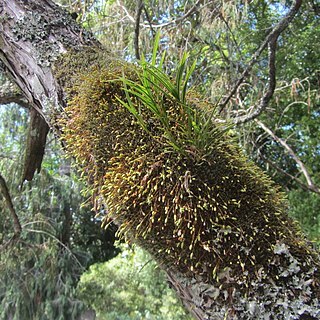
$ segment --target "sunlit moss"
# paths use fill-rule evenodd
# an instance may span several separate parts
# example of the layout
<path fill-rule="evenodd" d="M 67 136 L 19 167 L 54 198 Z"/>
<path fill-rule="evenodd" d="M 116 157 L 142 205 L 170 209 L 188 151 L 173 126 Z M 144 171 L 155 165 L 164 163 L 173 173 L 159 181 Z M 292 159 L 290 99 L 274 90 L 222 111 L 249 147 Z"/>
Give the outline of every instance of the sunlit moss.
<path fill-rule="evenodd" d="M 71 53 L 62 58 L 57 67 L 57 77 L 68 93 L 66 114 L 59 124 L 63 129 L 63 135 L 69 154 L 74 157 L 89 183 L 96 207 L 103 203 L 108 212 L 105 224 L 112 218 L 120 227 L 120 232 L 148 249 L 160 263 L 176 268 L 182 272 L 190 272 L 212 281 L 220 281 L 218 273 L 229 268 L 233 278 L 239 280 L 245 291 L 251 279 L 257 277 L 261 268 L 276 276 L 277 270 L 272 265 L 275 260 L 275 247 L 280 243 L 287 245 L 295 256 L 305 262 L 304 267 L 306 271 L 316 263 L 312 252 L 295 223 L 288 219 L 286 199 L 277 186 L 257 167 L 243 156 L 239 148 L 232 143 L 226 132 L 211 141 L 209 149 L 204 153 L 189 141 L 183 143 L 184 153 L 171 148 L 161 123 L 136 97 L 132 97 L 149 130 L 144 129 L 137 119 L 118 101 L 126 99 L 122 81 L 118 78 L 125 77 L 138 82 L 139 68 L 118 60 L 102 53 L 88 49 L 86 53 Z M 172 127 L 180 130 L 186 115 L 175 101 L 166 99 L 167 116 Z M 197 103 L 194 93 L 189 93 L 188 101 L 202 113 L 203 103 Z M 218 125 L 212 120 L 211 124 L 219 129 Z M 309 254 L 311 259 L 304 259 Z"/>

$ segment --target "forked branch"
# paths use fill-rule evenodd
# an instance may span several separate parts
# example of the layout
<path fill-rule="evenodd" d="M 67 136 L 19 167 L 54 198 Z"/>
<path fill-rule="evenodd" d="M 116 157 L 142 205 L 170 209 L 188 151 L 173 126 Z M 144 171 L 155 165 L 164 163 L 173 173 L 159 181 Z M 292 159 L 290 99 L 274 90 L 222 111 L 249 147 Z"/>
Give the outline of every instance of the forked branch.
<path fill-rule="evenodd" d="M 276 40 L 272 40 L 269 44 L 269 77 L 268 81 L 267 90 L 261 99 L 259 104 L 256 108 L 252 107 L 248 109 L 248 111 L 245 115 L 233 118 L 233 123 L 237 124 L 245 123 L 256 118 L 265 110 L 269 103 L 269 102 L 273 96 L 276 86 L 276 66 L 275 62 L 276 58 L 276 44 L 277 44 Z"/>
<path fill-rule="evenodd" d="M 250 73 L 253 67 L 257 63 L 258 59 L 267 46 L 271 44 L 271 48 L 276 48 L 274 47 L 279 36 L 288 26 L 295 16 L 299 10 L 302 4 L 302 0 L 295 0 L 290 8 L 288 13 L 278 23 L 267 36 L 258 49 L 253 55 L 253 56 L 243 73 L 227 96 L 220 104 L 220 111 L 222 111 L 237 91 L 239 87 L 245 79 Z M 265 107 L 260 103 L 259 110 L 259 115 Z M 270 61 L 270 54 L 269 59 Z M 270 90 L 270 83 L 269 88 Z"/>
<path fill-rule="evenodd" d="M 301 160 L 289 145 L 284 140 L 279 137 L 263 123 L 260 121 L 256 119 L 255 122 L 270 136 L 283 147 L 296 163 L 299 167 L 307 182 L 307 185 L 308 189 L 316 193 L 320 194 L 320 190 L 314 183 L 307 169 L 304 164 Z"/>
<path fill-rule="evenodd" d="M 302 189 L 306 191 L 311 191 L 320 194 L 319 192 L 320 191 L 313 188 L 306 184 L 297 177 L 290 174 L 281 168 L 276 164 L 270 160 L 263 156 L 261 156 L 262 159 L 276 170 L 283 175 L 287 176 L 290 179 L 294 181 L 299 184 Z"/>

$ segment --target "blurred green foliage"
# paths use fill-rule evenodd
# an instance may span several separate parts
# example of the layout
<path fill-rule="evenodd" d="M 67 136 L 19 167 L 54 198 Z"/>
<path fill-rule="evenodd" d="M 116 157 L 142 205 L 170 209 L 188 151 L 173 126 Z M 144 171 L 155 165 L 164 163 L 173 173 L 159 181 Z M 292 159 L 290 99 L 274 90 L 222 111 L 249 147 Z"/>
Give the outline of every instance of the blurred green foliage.
<path fill-rule="evenodd" d="M 310 240 L 314 242 L 316 246 L 320 247 L 320 216 L 319 212 L 320 204 L 320 199 L 319 195 L 302 190 L 291 190 L 288 194 L 288 198 L 290 205 L 290 214 L 298 221 L 299 221 L 304 231 L 308 236 Z"/>
<path fill-rule="evenodd" d="M 149 255 L 141 249 L 137 247 L 133 249 L 125 245 L 121 245 L 121 254 L 105 263 L 100 263 L 92 265 L 87 272 L 83 274 L 78 285 L 79 298 L 95 309 L 97 313 L 97 320 L 108 320 L 112 319 L 121 320 L 179 320 L 183 319 L 187 320 L 192 319 L 182 307 L 180 302 L 173 291 L 168 286 L 164 274 Z"/>
<path fill-rule="evenodd" d="M 82 186 L 70 165 L 70 161 L 64 158 L 59 141 L 50 134 L 41 173 L 35 176 L 34 181 L 21 183 L 21 178 L 24 149 L 28 120 L 28 111 L 16 105 L 12 104 L 7 106 L 0 106 L 0 171 L 7 183 L 16 213 L 19 218 L 22 228 L 22 232 L 19 238 L 13 240 L 14 233 L 12 219 L 2 194 L 0 196 L 0 319 L 39 319 L 43 320 L 60 319 L 76 319 L 85 308 L 85 304 L 75 297 L 75 289 L 80 276 L 90 264 L 99 261 L 105 261 L 119 252 L 113 245 L 115 238 L 114 231 L 101 229 L 100 222 L 95 220 L 92 214 L 90 204 L 80 207 L 85 200 L 81 193 Z"/>

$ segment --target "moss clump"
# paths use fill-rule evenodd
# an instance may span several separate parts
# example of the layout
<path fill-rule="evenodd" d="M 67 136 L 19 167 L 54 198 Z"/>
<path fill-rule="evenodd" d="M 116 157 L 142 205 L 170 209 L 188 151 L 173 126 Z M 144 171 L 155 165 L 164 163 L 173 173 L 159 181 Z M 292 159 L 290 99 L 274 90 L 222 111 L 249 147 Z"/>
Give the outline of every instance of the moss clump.
<path fill-rule="evenodd" d="M 276 185 L 258 168 L 244 157 L 238 148 L 232 143 L 227 133 L 223 133 L 210 140 L 205 152 L 189 141 L 182 144 L 183 152 L 175 150 L 170 145 L 161 121 L 134 96 L 131 97 L 149 129 L 142 128 L 137 118 L 118 101 L 126 99 L 122 81 L 116 80 L 124 76 L 134 81 L 139 81 L 139 69 L 123 62 L 108 58 L 96 50 L 66 55 L 59 64 L 59 78 L 69 92 L 66 115 L 60 122 L 64 131 L 63 138 L 67 143 L 69 154 L 74 157 L 90 184 L 95 200 L 105 205 L 109 215 L 120 227 L 120 231 L 144 246 L 161 262 L 182 272 L 190 272 L 212 282 L 226 282 L 221 272 L 230 269 L 230 277 L 242 285 L 245 291 L 251 278 L 256 278 L 262 269 L 278 282 L 275 248 L 282 242 L 299 261 L 303 261 L 305 270 L 318 263 L 296 225 L 288 217 L 285 197 Z M 172 129 L 178 139 L 183 130 L 185 111 L 176 100 L 160 97 L 159 101 L 166 105 L 165 111 Z M 195 95 L 190 93 L 188 99 L 201 114 L 200 104 L 195 104 Z M 212 121 L 210 125 L 222 133 L 223 128 Z"/>

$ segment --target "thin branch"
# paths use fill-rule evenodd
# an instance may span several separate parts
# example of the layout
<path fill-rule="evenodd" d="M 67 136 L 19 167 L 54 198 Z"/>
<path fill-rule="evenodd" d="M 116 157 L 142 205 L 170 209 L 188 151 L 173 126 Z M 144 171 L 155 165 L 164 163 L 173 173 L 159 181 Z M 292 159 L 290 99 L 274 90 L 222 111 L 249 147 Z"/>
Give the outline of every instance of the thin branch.
<path fill-rule="evenodd" d="M 121 4 L 119 0 L 117 2 L 117 3 L 120 8 L 125 12 L 127 17 L 128 17 L 131 22 L 135 23 L 135 21 L 134 17 L 130 15 L 130 14 L 124 5 Z"/>
<path fill-rule="evenodd" d="M 233 41 L 238 52 L 240 51 L 239 48 L 239 44 L 238 44 L 234 34 L 228 22 L 224 17 L 224 16 L 221 11 L 220 14 L 218 16 L 224 23 L 226 26 L 231 35 L 232 39 L 232 41 Z"/>
<path fill-rule="evenodd" d="M 149 25 L 150 27 L 155 28 L 160 28 L 169 26 L 174 24 L 176 25 L 182 22 L 197 10 L 199 9 L 198 5 L 199 6 L 203 0 L 198 0 L 184 15 L 173 20 L 160 24 L 153 24 Z M 145 24 L 142 26 L 147 27 L 149 26 Z"/>
<path fill-rule="evenodd" d="M 193 36 L 193 40 L 196 42 L 199 42 L 208 46 L 213 50 L 215 50 L 219 51 L 220 54 L 223 59 L 226 63 L 234 65 L 234 62 L 230 60 L 219 45 L 214 42 L 215 43 L 212 43 L 208 40 L 209 36 L 208 34 L 205 34 L 203 39 L 196 35 Z"/>
<path fill-rule="evenodd" d="M 281 168 L 273 162 L 262 155 L 261 154 L 262 159 L 269 164 L 274 168 L 280 173 L 288 177 L 292 180 L 299 184 L 303 190 L 304 189 L 306 191 L 310 191 L 320 194 L 319 190 L 317 190 L 304 183 L 298 178 L 290 174 Z"/>
<path fill-rule="evenodd" d="M 295 0 L 291 7 L 290 7 L 289 11 L 283 18 L 272 30 L 267 36 L 256 52 L 254 54 L 246 69 L 244 71 L 232 89 L 229 94 L 220 104 L 220 113 L 230 100 L 237 90 L 240 85 L 249 74 L 261 54 L 265 49 L 269 43 L 276 42 L 280 34 L 287 28 L 289 24 L 293 19 L 299 10 L 302 4 L 302 0 Z"/>
<path fill-rule="evenodd" d="M 284 147 L 287 152 L 292 158 L 300 168 L 300 169 L 304 176 L 307 182 L 308 188 L 308 189 L 320 194 L 320 189 L 314 184 L 308 171 L 304 164 L 301 160 L 287 143 L 282 139 L 275 135 L 276 134 L 267 127 L 260 121 L 256 119 L 255 118 L 255 122 L 270 136 L 277 142 Z"/>
<path fill-rule="evenodd" d="M 4 197 L 8 208 L 13 219 L 13 222 L 14 232 L 16 236 L 20 235 L 22 229 L 21 226 L 19 219 L 14 208 L 10 194 L 5 180 L 0 173 L 0 190 Z"/>
<path fill-rule="evenodd" d="M 148 22 L 153 35 L 154 36 L 156 35 L 156 31 L 153 28 L 151 19 L 148 11 L 145 5 L 143 7 L 144 12 Z"/>
<path fill-rule="evenodd" d="M 143 27 L 151 28 L 154 33 L 154 29 L 156 29 L 166 27 L 172 25 L 176 25 L 182 22 L 191 15 L 197 10 L 199 9 L 199 5 L 204 1 L 202 0 L 197 0 L 197 2 L 182 16 L 167 22 L 160 24 L 152 24 L 151 21 L 150 17 L 147 13 L 147 9 L 145 11 L 147 18 L 148 23 L 140 23 L 139 21 L 139 25 Z M 124 5 L 121 4 L 119 0 L 117 0 L 117 5 L 125 12 L 126 16 L 130 21 L 136 25 L 136 20 L 129 12 Z M 136 19 L 137 17 L 139 15 L 136 15 Z M 139 0 L 138 5 L 140 1 L 141 0 Z"/>
<path fill-rule="evenodd" d="M 266 92 L 261 99 L 259 105 L 255 108 L 250 108 L 248 113 L 242 116 L 234 118 L 233 121 L 236 124 L 245 123 L 256 118 L 265 110 L 269 103 L 269 102 L 273 96 L 276 86 L 276 67 L 275 63 L 276 57 L 276 45 L 277 43 L 275 38 L 269 44 L 269 71 L 268 88 Z"/>
<path fill-rule="evenodd" d="M 141 15 L 144 5 L 143 0 L 138 0 L 137 2 L 136 17 L 135 21 L 134 38 L 134 43 L 135 55 L 137 60 L 140 60 L 139 43 L 140 24 L 140 19 Z"/>

